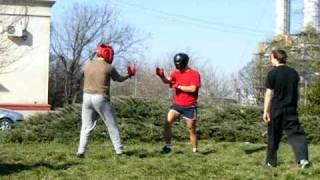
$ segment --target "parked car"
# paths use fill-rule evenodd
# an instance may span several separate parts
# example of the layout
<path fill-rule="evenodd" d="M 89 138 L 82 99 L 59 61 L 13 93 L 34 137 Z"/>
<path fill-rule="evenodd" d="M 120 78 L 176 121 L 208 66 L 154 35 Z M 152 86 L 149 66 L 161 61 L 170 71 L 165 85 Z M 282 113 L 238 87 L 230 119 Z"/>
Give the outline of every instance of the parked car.
<path fill-rule="evenodd" d="M 11 129 L 13 124 L 23 121 L 24 119 L 22 114 L 18 112 L 12 110 L 1 108 L 0 109 L 0 130 L 7 130 Z"/>

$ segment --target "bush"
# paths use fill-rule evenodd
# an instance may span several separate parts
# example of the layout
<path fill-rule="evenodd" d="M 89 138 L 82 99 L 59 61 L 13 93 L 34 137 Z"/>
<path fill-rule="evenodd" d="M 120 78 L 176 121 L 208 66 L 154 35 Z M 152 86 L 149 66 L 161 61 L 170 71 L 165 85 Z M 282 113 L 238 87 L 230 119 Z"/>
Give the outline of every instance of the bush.
<path fill-rule="evenodd" d="M 255 143 L 259 142 L 264 143 L 266 138 L 261 135 L 266 131 L 266 126 L 262 120 L 262 109 L 254 107 L 244 107 L 236 105 L 216 105 L 200 104 L 198 117 L 197 130 L 200 139 L 213 139 L 216 141 L 230 141 L 228 142 L 242 141 Z M 65 107 L 54 112 L 33 116 L 23 123 L 21 123 L 9 132 L 5 132 L 0 137 L 0 141 L 13 142 L 48 142 L 52 141 L 59 142 L 63 142 L 78 141 L 79 137 L 81 122 L 81 106 L 78 104 L 72 104 Z M 137 99 L 131 98 L 118 98 L 112 100 L 116 110 L 121 136 L 124 141 L 162 141 L 163 137 L 163 125 L 169 108 L 170 102 L 165 100 Z M 312 142 L 320 142 L 320 132 L 316 129 L 320 126 L 319 116 L 301 116 L 301 118 L 307 133 L 309 133 Z M 184 120 L 179 120 L 174 124 L 173 129 L 174 140 L 188 139 L 188 134 Z M 98 120 L 97 125 L 91 136 L 91 140 L 105 141 L 108 137 L 108 132 L 102 121 Z"/>
<path fill-rule="evenodd" d="M 301 106 L 299 109 L 300 114 L 301 114 L 304 116 L 319 116 L 320 114 L 320 83 L 318 80 L 318 82 L 314 84 L 309 88 L 307 96 L 308 100 L 308 104 L 306 105 Z"/>
<path fill-rule="evenodd" d="M 311 142 L 315 143 L 319 143 L 320 141 L 320 134 L 319 130 L 320 124 L 320 119 L 319 115 L 317 116 L 313 116 L 308 115 L 304 116 L 301 116 L 300 119 L 303 125 L 303 127 L 308 136 L 308 138 Z"/>
<path fill-rule="evenodd" d="M 305 105 L 300 107 L 299 109 L 299 113 L 304 116 L 319 116 L 320 114 L 320 105 L 312 105 L 308 104 L 310 105 Z"/>
<path fill-rule="evenodd" d="M 310 104 L 313 105 L 320 105 L 320 81 L 318 81 L 318 82 L 311 86 L 309 90 L 308 91 L 307 97 Z"/>
<path fill-rule="evenodd" d="M 57 110 L 57 111 L 46 114 L 39 114 L 31 117 L 23 123 L 21 123 L 9 132 L 4 132 L 5 134 L 4 140 L 8 142 L 45 142 L 52 141 L 61 142 L 78 141 L 81 125 L 81 104 L 74 104 L 72 105 L 68 105 L 63 108 Z M 119 126 L 121 131 L 121 135 L 124 140 L 132 139 L 141 140 L 157 140 L 162 138 L 161 135 L 163 124 L 163 120 L 168 109 L 162 108 L 161 103 L 155 101 L 127 98 L 121 98 L 119 99 L 114 99 L 114 106 L 116 110 Z M 99 119 L 95 129 L 91 136 L 91 139 L 96 140 L 105 140 L 108 136 L 107 130 L 101 119 Z"/>

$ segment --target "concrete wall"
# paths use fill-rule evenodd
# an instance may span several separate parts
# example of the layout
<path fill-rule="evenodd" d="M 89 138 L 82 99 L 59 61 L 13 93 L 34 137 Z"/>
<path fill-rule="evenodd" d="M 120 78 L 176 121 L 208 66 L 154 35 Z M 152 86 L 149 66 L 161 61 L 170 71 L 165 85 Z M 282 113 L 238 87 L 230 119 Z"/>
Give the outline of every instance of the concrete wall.
<path fill-rule="evenodd" d="M 37 108 L 48 108 L 48 93 L 49 59 L 50 31 L 50 24 L 51 8 L 55 1 L 49 0 L 34 0 L 29 3 L 24 3 L 29 1 L 22 0 L 18 1 L 0 1 L 0 19 L 2 28 L 4 29 L 13 22 L 14 26 L 26 28 L 26 35 L 24 38 L 16 37 L 8 37 L 6 33 L 0 34 L 7 42 L 10 46 L 8 49 L 10 56 L 6 55 L 3 58 L 15 61 L 13 64 L 6 68 L 0 70 L 0 83 L 2 87 L 0 89 L 0 107 L 12 105 L 11 109 L 37 110 Z"/>

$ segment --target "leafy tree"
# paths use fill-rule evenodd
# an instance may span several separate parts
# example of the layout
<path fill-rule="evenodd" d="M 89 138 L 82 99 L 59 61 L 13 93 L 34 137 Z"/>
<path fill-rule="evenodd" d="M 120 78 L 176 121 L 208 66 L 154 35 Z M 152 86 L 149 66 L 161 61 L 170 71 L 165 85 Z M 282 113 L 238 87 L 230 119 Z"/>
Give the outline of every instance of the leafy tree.
<path fill-rule="evenodd" d="M 282 49 L 287 52 L 288 56 L 287 64 L 297 70 L 301 78 L 301 83 L 303 83 L 300 99 L 306 99 L 305 95 L 308 87 L 308 84 L 312 84 L 315 80 L 315 75 L 319 74 L 320 64 L 320 34 L 315 29 L 311 27 L 307 27 L 305 30 L 297 34 L 291 35 L 281 35 L 277 36 L 270 40 L 266 42 L 268 49 Z M 265 80 L 267 73 L 271 67 L 269 61 L 264 60 L 267 58 L 264 54 L 268 55 L 265 51 L 255 56 L 252 61 L 248 63 L 245 67 L 240 70 L 239 74 L 243 89 L 247 89 L 249 93 L 254 95 L 257 99 L 258 105 L 261 101 L 263 96 L 260 92 L 265 90 L 263 84 Z"/>
<path fill-rule="evenodd" d="M 265 86 L 266 76 L 271 67 L 269 61 L 267 61 L 267 57 L 260 53 L 261 54 L 256 54 L 254 58 L 243 68 L 240 70 L 239 75 L 240 80 L 242 87 L 248 94 L 252 94 L 256 100 L 256 104 L 259 105 L 263 103 L 263 99 L 265 88 Z"/>

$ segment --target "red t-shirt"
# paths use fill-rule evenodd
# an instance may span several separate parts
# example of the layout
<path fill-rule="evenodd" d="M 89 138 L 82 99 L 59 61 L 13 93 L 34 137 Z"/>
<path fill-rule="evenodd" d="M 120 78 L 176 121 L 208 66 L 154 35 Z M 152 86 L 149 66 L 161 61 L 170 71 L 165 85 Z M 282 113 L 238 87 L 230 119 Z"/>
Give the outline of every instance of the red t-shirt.
<path fill-rule="evenodd" d="M 188 68 L 182 71 L 178 70 L 176 70 L 172 71 L 170 75 L 172 84 L 177 84 L 183 86 L 189 86 L 194 85 L 198 88 L 197 89 L 194 93 L 184 92 L 176 88 L 176 92 L 173 98 L 173 103 L 178 104 L 176 105 L 188 106 L 197 104 L 198 92 L 199 89 L 201 85 L 201 81 L 199 72 L 197 70 L 190 68 Z"/>

